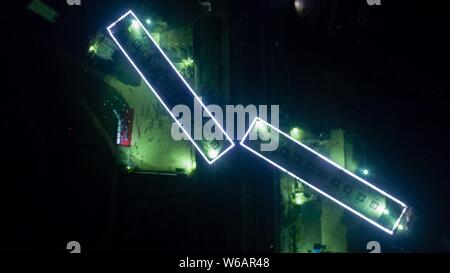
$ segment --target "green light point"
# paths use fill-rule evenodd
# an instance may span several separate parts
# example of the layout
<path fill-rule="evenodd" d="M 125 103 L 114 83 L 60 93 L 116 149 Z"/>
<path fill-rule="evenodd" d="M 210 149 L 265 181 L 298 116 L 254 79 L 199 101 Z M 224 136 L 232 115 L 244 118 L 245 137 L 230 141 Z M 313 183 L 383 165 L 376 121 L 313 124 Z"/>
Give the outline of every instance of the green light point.
<path fill-rule="evenodd" d="M 290 136 L 296 140 L 301 140 L 301 139 L 303 135 L 303 134 L 302 130 L 297 127 L 295 127 L 290 130 Z"/>

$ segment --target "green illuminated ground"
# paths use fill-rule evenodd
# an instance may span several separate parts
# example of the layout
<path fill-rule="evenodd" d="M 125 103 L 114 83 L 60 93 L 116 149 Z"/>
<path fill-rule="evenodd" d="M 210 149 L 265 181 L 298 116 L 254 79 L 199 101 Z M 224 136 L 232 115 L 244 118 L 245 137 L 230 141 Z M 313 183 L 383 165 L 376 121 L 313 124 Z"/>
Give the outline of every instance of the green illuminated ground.
<path fill-rule="evenodd" d="M 173 140 L 170 133 L 173 120 L 148 88 L 142 81 L 140 86 L 136 87 L 124 84 L 115 78 L 107 76 L 104 80 L 120 93 L 128 104 L 134 111 L 134 117 L 132 131 L 132 143 L 131 147 L 119 147 L 119 155 L 123 164 L 132 166 L 134 169 L 142 171 L 173 172 L 178 168 L 184 169 L 188 172 L 195 168 L 195 157 L 190 141 L 177 141 Z"/>

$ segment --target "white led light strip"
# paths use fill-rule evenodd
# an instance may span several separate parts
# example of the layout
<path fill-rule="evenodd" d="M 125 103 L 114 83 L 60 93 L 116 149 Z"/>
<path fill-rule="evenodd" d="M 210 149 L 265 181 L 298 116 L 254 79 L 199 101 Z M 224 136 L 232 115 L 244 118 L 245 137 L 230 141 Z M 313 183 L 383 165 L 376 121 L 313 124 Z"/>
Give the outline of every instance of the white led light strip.
<path fill-rule="evenodd" d="M 155 95 L 173 119 L 176 123 L 182 130 L 202 156 L 210 165 L 220 158 L 227 152 L 235 146 L 234 142 L 232 140 L 228 135 L 220 124 L 214 117 L 201 100 L 195 93 L 188 83 L 179 72 L 153 38 L 141 22 L 133 12 L 129 10 L 117 20 L 108 27 L 107 28 L 110 35 L 119 48 L 129 61 L 136 70 L 147 85 Z M 115 25 L 129 15 L 133 16 L 134 20 L 139 23 L 140 28 L 142 28 L 157 48 L 180 78 L 187 88 L 192 94 L 196 100 L 202 107 L 204 111 L 208 114 L 215 124 L 224 135 L 231 145 L 224 150 L 219 153 L 215 158 L 209 159 L 178 120 L 172 113 L 171 111 L 142 73 L 133 61 L 126 52 L 113 34 L 111 30 Z"/>
<path fill-rule="evenodd" d="M 402 217 L 406 211 L 407 207 L 404 203 L 395 198 L 361 178 L 350 172 L 307 146 L 296 140 L 291 137 L 277 128 L 265 121 L 257 117 L 253 121 L 239 144 L 254 154 L 263 159 L 284 172 L 303 183 L 309 187 L 343 207 L 351 212 L 367 221 L 373 225 L 386 232 L 392 235 L 394 231 L 398 226 Z M 403 207 L 402 213 L 396 221 L 392 229 L 389 229 L 383 226 L 340 201 L 323 191 L 316 187 L 269 159 L 248 146 L 244 143 L 247 137 L 252 130 L 256 123 L 257 122 L 261 122 L 270 127 L 271 129 L 276 131 L 289 139 L 299 145 L 318 156 L 322 159 L 355 178 L 366 185 L 399 204 Z"/>

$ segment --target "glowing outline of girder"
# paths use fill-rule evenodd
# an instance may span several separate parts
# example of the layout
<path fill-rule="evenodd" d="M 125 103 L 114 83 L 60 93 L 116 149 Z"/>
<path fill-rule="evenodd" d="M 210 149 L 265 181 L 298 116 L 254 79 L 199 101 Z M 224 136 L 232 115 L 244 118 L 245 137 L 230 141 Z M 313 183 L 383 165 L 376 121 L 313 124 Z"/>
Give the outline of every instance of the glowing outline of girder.
<path fill-rule="evenodd" d="M 169 113 L 170 115 L 175 121 L 192 143 L 202 156 L 209 164 L 213 163 L 221 157 L 236 145 L 234 143 L 220 124 L 214 117 L 201 100 L 195 93 L 187 82 L 172 63 L 150 34 L 141 22 L 133 12 L 131 9 L 127 12 L 109 26 L 108 25 L 107 29 L 109 33 L 112 38 L 129 61 L 139 74 L 144 81 Z M 187 132 L 178 120 L 164 102 L 155 90 L 150 84 L 139 69 L 128 55 L 114 36 L 111 30 L 117 23 L 129 15 L 131 14 L 148 36 L 173 69 L 181 79 L 186 86 L 207 113 L 225 136 L 227 140 L 231 143 L 231 146 L 223 151 L 216 157 L 211 160 L 205 155 L 192 138 Z"/>
<path fill-rule="evenodd" d="M 245 134 L 240 142 L 240 145 L 259 157 L 263 159 L 284 172 L 303 183 L 309 187 L 335 202 L 351 212 L 367 221 L 373 225 L 386 232 L 391 235 L 398 226 L 403 215 L 408 207 L 402 202 L 380 189 L 354 174 L 307 146 L 300 142 L 294 139 L 287 134 L 260 118 L 256 117 L 250 125 L 248 130 Z M 254 126 L 259 121 L 260 121 L 294 142 L 323 159 L 324 160 L 329 163 L 365 184 L 375 190 L 399 204 L 403 207 L 402 212 L 391 230 L 385 227 L 364 215 L 340 201 L 323 191 L 307 182 L 291 172 L 244 144 L 244 142 Z"/>

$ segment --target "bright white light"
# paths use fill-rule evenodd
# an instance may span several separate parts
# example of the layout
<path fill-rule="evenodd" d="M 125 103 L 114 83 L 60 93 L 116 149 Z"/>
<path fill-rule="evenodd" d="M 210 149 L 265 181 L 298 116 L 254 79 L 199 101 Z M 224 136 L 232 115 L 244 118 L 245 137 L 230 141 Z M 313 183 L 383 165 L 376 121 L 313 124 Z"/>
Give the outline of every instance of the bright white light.
<path fill-rule="evenodd" d="M 405 212 L 406 212 L 407 208 L 408 207 L 404 207 L 404 208 L 401 214 L 398 219 L 397 219 L 395 224 L 394 225 L 393 229 L 392 229 L 393 231 L 397 228 L 400 223 L 400 221 Z"/>
<path fill-rule="evenodd" d="M 239 144 L 254 154 L 268 162 L 274 166 L 318 192 L 324 196 L 330 199 L 346 209 L 370 223 L 380 229 L 392 235 L 400 220 L 406 210 L 407 206 L 403 203 L 385 192 L 359 177 L 338 165 L 332 161 L 291 137 L 277 128 L 261 119 L 257 117 L 251 124 L 248 130 Z M 247 137 L 257 122 L 262 122 L 273 129 L 289 139 L 294 142 L 311 152 L 317 155 L 322 159 L 329 163 L 363 183 L 399 204 L 404 208 L 402 213 L 391 230 L 383 226 L 369 218 L 347 205 L 340 201 L 294 174 L 248 146 L 244 144 Z"/>
<path fill-rule="evenodd" d="M 294 2 L 294 6 L 296 10 L 298 13 L 302 13 L 305 9 L 305 5 L 303 0 L 295 0 Z"/>
<path fill-rule="evenodd" d="M 219 153 L 218 151 L 214 149 L 211 149 L 207 151 L 207 154 L 209 158 L 215 158 L 217 157 Z"/>
<path fill-rule="evenodd" d="M 367 176 L 368 174 L 369 176 L 369 170 L 368 169 L 364 169 L 363 168 L 362 173 Z"/>
<path fill-rule="evenodd" d="M 146 24 L 150 25 L 152 23 L 151 19 L 147 18 L 149 19 L 146 19 Z"/>
<path fill-rule="evenodd" d="M 258 128 L 259 129 L 264 127 L 264 124 L 258 120 L 257 122 L 256 120 L 256 128 Z"/>
<path fill-rule="evenodd" d="M 136 20 L 132 20 L 132 24 L 131 25 L 133 29 L 138 30 L 140 26 L 138 21 Z"/>
<path fill-rule="evenodd" d="M 119 48 L 129 61 L 139 74 L 146 84 L 155 95 L 170 115 L 199 152 L 206 161 L 210 164 L 214 163 L 216 161 L 220 158 L 227 152 L 235 146 L 234 142 L 231 139 L 220 124 L 214 117 L 202 101 L 195 93 L 187 82 L 179 72 L 174 65 L 169 59 L 137 17 L 131 9 L 106 28 L 110 35 Z M 115 26 L 119 22 L 128 16 L 128 15 L 132 15 L 134 19 L 132 23 L 137 22 L 138 26 L 143 29 L 152 42 L 163 56 L 185 85 L 203 109 L 213 121 L 217 127 L 224 135 L 231 145 L 226 149 L 210 160 L 200 148 L 192 138 L 190 134 L 186 130 L 174 115 L 145 77 L 133 61 L 128 55 L 121 45 L 112 33 L 111 28 Z"/>

